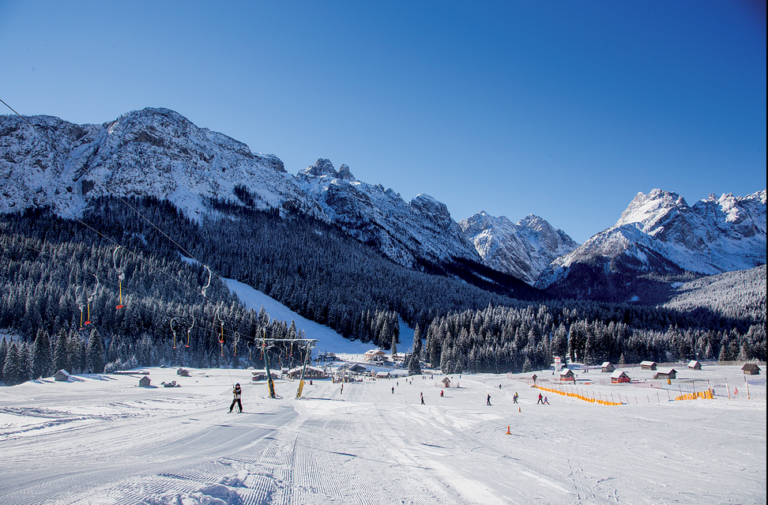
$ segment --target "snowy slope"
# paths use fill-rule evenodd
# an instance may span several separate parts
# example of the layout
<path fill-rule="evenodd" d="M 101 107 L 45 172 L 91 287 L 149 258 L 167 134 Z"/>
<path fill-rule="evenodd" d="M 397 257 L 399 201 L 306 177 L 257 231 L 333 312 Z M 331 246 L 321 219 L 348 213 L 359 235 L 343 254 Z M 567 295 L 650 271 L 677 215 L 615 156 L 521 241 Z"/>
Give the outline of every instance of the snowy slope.
<path fill-rule="evenodd" d="M 706 277 L 692 281 L 676 284 L 673 296 L 663 307 L 684 311 L 704 308 L 725 317 L 734 314 L 755 314 L 762 317 L 764 323 L 766 315 L 766 264 L 752 269 L 725 273 Z"/>
<path fill-rule="evenodd" d="M 468 241 L 472 243 L 486 265 L 497 270 L 514 275 L 532 286 L 540 274 L 555 259 L 574 250 L 579 245 L 561 230 L 555 230 L 546 220 L 531 214 L 514 225 L 508 218 L 491 216 L 483 211 L 465 220 L 460 221 L 459 225 Z"/>
<path fill-rule="evenodd" d="M 713 195 L 691 207 L 678 194 L 657 189 L 646 195 L 639 192 L 614 226 L 594 236 L 572 252 L 557 259 L 539 277 L 535 286 L 542 288 L 558 287 L 564 283 L 579 283 L 576 279 L 568 278 L 576 265 L 591 265 L 593 273 L 602 269 L 607 276 L 614 272 L 642 275 L 650 273 L 675 274 L 687 271 L 707 275 L 752 268 L 766 263 L 766 190 L 742 198 L 727 194 L 718 198 Z"/>
<path fill-rule="evenodd" d="M 278 399 L 266 398 L 266 384 L 251 382 L 248 370 L 190 369 L 190 378 L 177 376 L 174 369 L 148 368 L 154 388 L 137 388 L 139 376 L 77 375 L 72 382 L 32 381 L 0 392 L 0 502 L 6 504 L 63 503 L 78 505 L 135 503 L 200 505 L 289 503 L 336 504 L 340 503 L 449 505 L 612 503 L 766 503 L 766 382 L 759 377 L 747 387 L 738 366 L 706 366 L 696 373 L 677 366 L 681 377 L 668 386 L 665 381 L 650 381 L 650 372 L 624 369 L 637 384 L 610 385 L 600 373 L 568 390 L 593 397 L 621 399 L 623 406 L 604 406 L 543 391 L 551 405 L 536 405 L 537 390 L 529 388 L 528 374 L 513 376 L 486 374 L 453 376 L 453 388 L 443 389 L 438 381 L 442 376 L 348 383 L 341 386 L 322 379 L 304 386 L 304 398 L 296 400 L 297 381 L 276 381 Z M 715 387 L 715 400 L 668 401 L 678 390 L 691 391 L 693 378 L 698 388 Z M 227 414 L 233 382 L 242 383 L 244 414 Z M 159 383 L 173 380 L 182 387 L 164 389 Z M 515 391 L 521 395 L 518 405 L 511 400 Z M 422 392 L 426 405 L 418 404 Z"/>

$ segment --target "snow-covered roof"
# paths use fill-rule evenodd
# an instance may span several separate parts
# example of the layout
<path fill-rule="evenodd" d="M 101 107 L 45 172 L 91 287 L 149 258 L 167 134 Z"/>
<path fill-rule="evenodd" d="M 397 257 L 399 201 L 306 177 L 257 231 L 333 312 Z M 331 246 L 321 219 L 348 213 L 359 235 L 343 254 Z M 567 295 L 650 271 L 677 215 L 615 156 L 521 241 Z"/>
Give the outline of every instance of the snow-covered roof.
<path fill-rule="evenodd" d="M 560 371 L 560 375 L 562 376 L 573 375 L 573 373 L 571 369 L 565 369 Z"/>
<path fill-rule="evenodd" d="M 610 376 L 612 378 L 618 378 L 622 376 L 627 374 L 623 371 L 619 370 L 615 370 Z"/>
<path fill-rule="evenodd" d="M 676 370 L 673 368 L 662 368 L 657 370 L 658 374 L 668 374 L 675 373 L 676 375 Z"/>
<path fill-rule="evenodd" d="M 601 366 L 601 367 L 605 368 L 604 367 L 612 366 L 612 364 L 610 362 L 606 361 L 607 362 L 603 362 Z"/>
<path fill-rule="evenodd" d="M 653 361 L 643 361 L 639 364 L 641 364 L 641 366 L 647 366 L 653 365 L 657 364 Z"/>
<path fill-rule="evenodd" d="M 379 349 L 372 349 L 374 350 L 369 350 L 364 354 L 369 355 L 381 355 L 385 354 L 385 352 Z"/>

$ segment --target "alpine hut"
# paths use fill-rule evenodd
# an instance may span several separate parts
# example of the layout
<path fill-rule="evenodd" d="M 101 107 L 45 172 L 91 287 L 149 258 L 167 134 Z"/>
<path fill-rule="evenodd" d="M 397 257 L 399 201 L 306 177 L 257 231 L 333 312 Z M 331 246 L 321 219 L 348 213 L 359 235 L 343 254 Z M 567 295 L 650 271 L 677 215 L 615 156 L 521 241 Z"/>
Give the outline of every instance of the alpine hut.
<path fill-rule="evenodd" d="M 559 376 L 560 381 L 568 381 L 575 382 L 575 376 L 572 370 L 566 368 L 560 371 Z"/>
<path fill-rule="evenodd" d="M 747 363 L 742 367 L 742 371 L 746 374 L 753 375 L 758 375 L 760 374 L 760 370 L 759 366 L 755 363 Z"/>
<path fill-rule="evenodd" d="M 629 376 L 624 372 L 619 370 L 615 370 L 611 375 L 611 383 L 630 383 L 631 381 Z"/>
<path fill-rule="evenodd" d="M 693 370 L 701 370 L 702 367 L 700 362 L 696 360 L 691 360 L 688 365 L 688 369 Z"/>
<path fill-rule="evenodd" d="M 151 384 L 151 380 L 148 376 L 144 376 L 140 379 L 139 383 L 139 387 L 149 387 Z"/>
<path fill-rule="evenodd" d="M 641 365 L 641 370 L 656 370 L 657 366 L 655 362 L 651 361 L 643 361 L 639 364 Z"/>
<path fill-rule="evenodd" d="M 62 369 L 57 372 L 54 376 L 54 380 L 57 381 L 69 381 L 70 375 L 67 371 Z"/>
<path fill-rule="evenodd" d="M 675 379 L 676 377 L 676 370 L 672 368 L 668 368 L 670 369 L 662 369 L 657 372 L 654 376 L 653 378 L 656 379 Z"/>
<path fill-rule="evenodd" d="M 601 366 L 601 372 L 606 373 L 611 373 L 615 371 L 615 367 L 609 362 L 603 362 Z"/>

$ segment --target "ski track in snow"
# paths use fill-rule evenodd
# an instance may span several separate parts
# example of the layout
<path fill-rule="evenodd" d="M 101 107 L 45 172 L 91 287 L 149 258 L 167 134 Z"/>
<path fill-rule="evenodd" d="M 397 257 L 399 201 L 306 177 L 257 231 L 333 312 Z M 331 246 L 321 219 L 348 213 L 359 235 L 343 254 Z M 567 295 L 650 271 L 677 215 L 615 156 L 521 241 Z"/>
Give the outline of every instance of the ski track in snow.
<path fill-rule="evenodd" d="M 527 377 L 483 374 L 452 377 L 462 387 L 442 389 L 438 375 L 348 383 L 341 387 L 325 379 L 304 386 L 304 399 L 294 399 L 297 381 L 276 381 L 277 399 L 267 399 L 265 383 L 251 383 L 248 370 L 191 370 L 191 377 L 178 377 L 172 369 L 151 368 L 152 383 L 174 378 L 182 388 L 138 388 L 136 376 L 79 376 L 77 382 L 34 381 L 0 391 L 0 503 L 7 504 L 293 505 L 298 504 L 462 504 L 595 503 L 766 503 L 765 382 L 750 385 L 756 399 L 728 399 L 650 402 L 647 389 L 620 385 L 630 404 L 607 407 L 551 393 L 549 406 L 536 405 L 537 390 L 529 389 Z M 244 413 L 227 414 L 233 380 L 244 384 Z M 739 367 L 710 367 L 699 377 L 727 378 L 740 386 Z M 593 379 L 595 391 L 612 389 Z M 520 404 L 512 404 L 514 391 L 520 392 Z M 484 405 L 488 393 L 493 406 Z M 418 404 L 423 391 L 426 405 Z"/>

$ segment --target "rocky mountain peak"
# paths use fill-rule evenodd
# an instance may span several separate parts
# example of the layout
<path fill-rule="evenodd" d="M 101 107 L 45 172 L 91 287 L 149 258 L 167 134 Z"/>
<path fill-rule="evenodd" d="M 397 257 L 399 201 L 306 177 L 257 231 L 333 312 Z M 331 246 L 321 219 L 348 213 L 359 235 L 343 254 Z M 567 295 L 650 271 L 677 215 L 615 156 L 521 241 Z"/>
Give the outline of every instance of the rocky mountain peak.
<path fill-rule="evenodd" d="M 303 174 L 316 177 L 329 176 L 333 178 L 337 178 L 338 174 L 334 168 L 333 164 L 330 160 L 326 159 L 318 158 L 314 164 L 308 167 L 299 173 Z"/>

